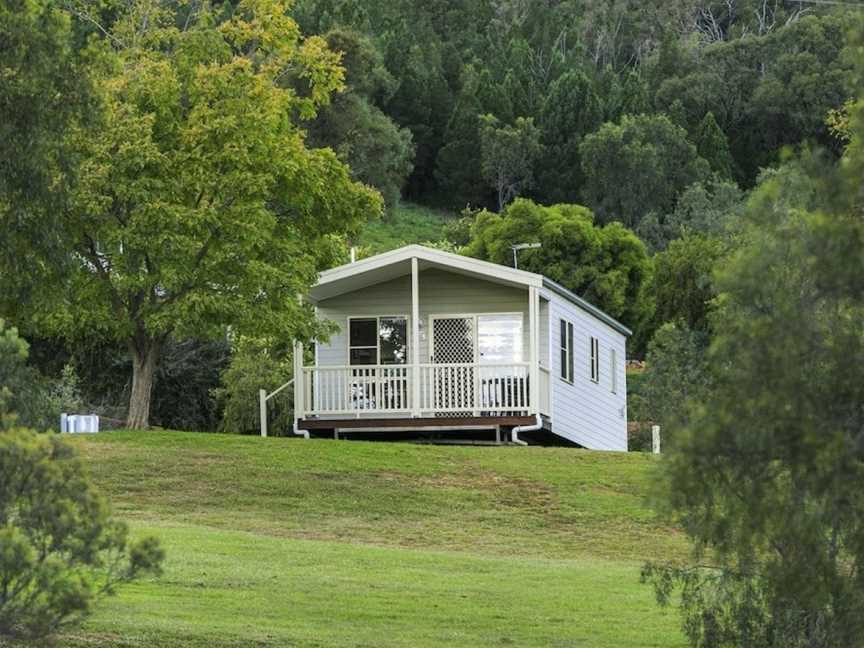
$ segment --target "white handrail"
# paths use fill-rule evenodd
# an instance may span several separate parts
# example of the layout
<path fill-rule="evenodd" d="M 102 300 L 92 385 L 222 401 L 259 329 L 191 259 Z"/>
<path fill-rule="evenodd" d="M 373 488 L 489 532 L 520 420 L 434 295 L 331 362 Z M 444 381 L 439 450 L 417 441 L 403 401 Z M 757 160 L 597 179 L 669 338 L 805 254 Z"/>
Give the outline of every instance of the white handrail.
<path fill-rule="evenodd" d="M 267 420 L 267 413 L 266 402 L 291 385 L 295 382 L 295 378 L 293 376 L 292 378 L 272 392 L 268 393 L 263 389 L 259 389 L 259 410 L 260 432 L 260 436 L 265 437 L 268 435 Z"/>

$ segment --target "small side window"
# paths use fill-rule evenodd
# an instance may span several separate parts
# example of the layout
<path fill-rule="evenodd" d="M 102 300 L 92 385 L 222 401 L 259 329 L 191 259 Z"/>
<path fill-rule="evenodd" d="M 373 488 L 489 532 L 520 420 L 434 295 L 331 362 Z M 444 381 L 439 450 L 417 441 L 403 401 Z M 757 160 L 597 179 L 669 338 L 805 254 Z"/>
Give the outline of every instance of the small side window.
<path fill-rule="evenodd" d="M 567 382 L 573 382 L 574 371 L 573 324 L 561 318 L 560 323 L 560 349 L 561 371 L 561 379 Z"/>
<path fill-rule="evenodd" d="M 590 377 L 593 382 L 599 382 L 599 340 L 594 337 L 590 337 Z"/>

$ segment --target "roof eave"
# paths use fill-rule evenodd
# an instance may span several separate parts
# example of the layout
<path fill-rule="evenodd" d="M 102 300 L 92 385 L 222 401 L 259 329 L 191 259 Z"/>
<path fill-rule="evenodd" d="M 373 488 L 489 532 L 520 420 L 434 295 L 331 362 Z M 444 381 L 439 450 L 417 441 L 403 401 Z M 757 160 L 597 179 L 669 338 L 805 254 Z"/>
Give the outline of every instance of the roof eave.
<path fill-rule="evenodd" d="M 618 332 L 628 337 L 632 336 L 632 331 L 627 327 L 610 316 L 597 307 L 556 282 L 544 276 L 543 279 L 543 285 L 554 292 L 567 299 L 587 312 L 603 322 Z"/>

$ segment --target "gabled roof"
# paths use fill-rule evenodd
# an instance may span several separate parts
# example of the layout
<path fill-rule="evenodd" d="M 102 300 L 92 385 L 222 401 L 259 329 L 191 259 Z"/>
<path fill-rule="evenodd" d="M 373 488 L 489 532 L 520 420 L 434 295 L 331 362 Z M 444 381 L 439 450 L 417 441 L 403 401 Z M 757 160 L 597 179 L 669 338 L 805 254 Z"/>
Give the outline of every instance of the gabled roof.
<path fill-rule="evenodd" d="M 310 299 L 315 302 L 411 274 L 412 259 L 417 257 L 420 270 L 436 268 L 459 274 L 478 277 L 490 282 L 517 287 L 544 287 L 558 294 L 624 335 L 631 335 L 631 331 L 596 307 L 555 282 L 542 275 L 419 245 L 410 245 L 321 272 L 318 283 L 310 290 Z"/>
<path fill-rule="evenodd" d="M 541 275 L 419 245 L 409 245 L 404 247 L 330 269 L 320 273 L 318 282 L 312 289 L 310 295 L 313 301 L 317 301 L 410 274 L 412 258 L 417 258 L 420 270 L 437 268 L 460 274 L 479 277 L 492 282 L 517 287 L 541 287 L 544 279 Z"/>

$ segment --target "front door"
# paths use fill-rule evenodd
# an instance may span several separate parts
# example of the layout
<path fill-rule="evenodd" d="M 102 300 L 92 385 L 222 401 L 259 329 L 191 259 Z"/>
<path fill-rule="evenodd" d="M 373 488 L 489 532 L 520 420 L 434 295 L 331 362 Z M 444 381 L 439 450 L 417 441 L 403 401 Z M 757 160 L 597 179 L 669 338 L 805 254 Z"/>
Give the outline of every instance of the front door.
<path fill-rule="evenodd" d="M 439 317 L 432 318 L 432 362 L 438 364 L 471 363 L 475 361 L 475 316 Z"/>
<path fill-rule="evenodd" d="M 474 379 L 476 347 L 476 321 L 474 316 L 432 317 L 432 334 L 431 339 L 432 363 L 440 366 L 433 369 L 433 379 L 434 409 L 437 416 L 470 415 L 475 408 Z"/>

